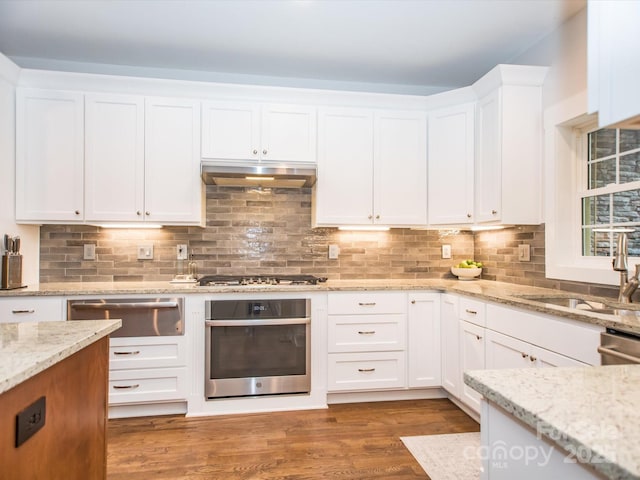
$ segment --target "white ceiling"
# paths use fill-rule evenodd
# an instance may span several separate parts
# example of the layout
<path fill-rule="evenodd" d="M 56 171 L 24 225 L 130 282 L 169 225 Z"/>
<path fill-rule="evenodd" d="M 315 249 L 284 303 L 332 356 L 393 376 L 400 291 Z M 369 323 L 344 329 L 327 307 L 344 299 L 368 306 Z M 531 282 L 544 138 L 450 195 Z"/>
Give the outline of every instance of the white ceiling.
<path fill-rule="evenodd" d="M 585 0 L 200 0 L 0 0 L 0 51 L 23 67 L 133 74 L 198 79 L 306 86 L 359 85 L 365 90 L 419 93 L 469 85 L 497 64 L 510 62 L 585 6 Z"/>

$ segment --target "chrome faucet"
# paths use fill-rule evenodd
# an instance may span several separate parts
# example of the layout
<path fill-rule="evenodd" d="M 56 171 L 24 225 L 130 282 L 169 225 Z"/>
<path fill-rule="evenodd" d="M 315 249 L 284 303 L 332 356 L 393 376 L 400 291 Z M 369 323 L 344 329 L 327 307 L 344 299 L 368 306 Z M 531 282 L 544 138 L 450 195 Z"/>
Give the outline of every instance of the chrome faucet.
<path fill-rule="evenodd" d="M 632 303 L 632 296 L 640 284 L 639 276 L 640 274 L 640 264 L 635 265 L 635 273 L 629 281 L 628 275 L 628 240 L 626 232 L 619 232 L 618 237 L 616 253 L 613 260 L 613 271 L 620 271 L 620 284 L 618 302 L 621 303 Z"/>

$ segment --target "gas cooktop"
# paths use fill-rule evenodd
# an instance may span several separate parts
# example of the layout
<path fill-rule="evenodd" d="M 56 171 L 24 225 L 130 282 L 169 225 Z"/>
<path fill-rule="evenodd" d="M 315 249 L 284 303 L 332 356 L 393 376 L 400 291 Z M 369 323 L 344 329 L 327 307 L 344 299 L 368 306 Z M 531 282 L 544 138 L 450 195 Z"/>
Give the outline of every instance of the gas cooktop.
<path fill-rule="evenodd" d="M 238 276 L 216 275 L 209 275 L 201 278 L 199 281 L 199 286 L 225 286 L 278 285 L 315 285 L 319 283 L 326 282 L 327 278 L 308 275 L 278 275 L 264 276 L 260 275 L 256 276 Z"/>

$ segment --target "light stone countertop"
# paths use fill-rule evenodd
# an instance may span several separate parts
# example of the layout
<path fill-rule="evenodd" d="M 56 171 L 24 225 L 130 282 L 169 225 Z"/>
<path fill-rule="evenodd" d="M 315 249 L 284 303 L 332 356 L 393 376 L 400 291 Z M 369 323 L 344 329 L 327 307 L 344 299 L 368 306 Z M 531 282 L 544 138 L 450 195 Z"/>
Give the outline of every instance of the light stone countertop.
<path fill-rule="evenodd" d="M 592 367 L 470 371 L 464 374 L 465 383 L 508 412 L 570 453 L 576 453 L 608 478 L 623 479 L 640 479 L 640 364 Z"/>
<path fill-rule="evenodd" d="M 0 394 L 16 386 L 120 328 L 122 320 L 88 320 L 83 321 L 24 322 L 18 323 L 0 323 Z"/>
<path fill-rule="evenodd" d="M 201 287 L 194 284 L 172 284 L 167 281 L 151 282 L 83 282 L 50 283 L 30 286 L 22 289 L 0 291 L 0 300 L 5 297 L 42 296 L 84 296 L 165 294 L 222 294 L 245 293 L 305 292 L 315 293 L 341 291 L 406 290 L 426 290 L 451 293 L 474 297 L 480 300 L 491 301 L 544 314 L 548 314 L 606 327 L 615 328 L 640 334 L 640 310 L 621 310 L 617 315 L 608 315 L 536 302 L 521 297 L 533 295 L 561 297 L 583 297 L 611 303 L 612 300 L 558 290 L 477 279 L 466 281 L 446 279 L 403 280 L 397 279 L 360 279 L 356 280 L 332 280 L 316 285 L 298 285 L 276 286 L 267 285 L 237 286 L 213 286 Z"/>

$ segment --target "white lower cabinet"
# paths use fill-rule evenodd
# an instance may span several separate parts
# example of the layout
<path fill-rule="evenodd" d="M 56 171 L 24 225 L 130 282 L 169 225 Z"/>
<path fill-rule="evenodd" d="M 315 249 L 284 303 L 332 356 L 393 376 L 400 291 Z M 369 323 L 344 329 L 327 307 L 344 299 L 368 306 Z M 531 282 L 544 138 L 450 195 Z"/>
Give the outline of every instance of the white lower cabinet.
<path fill-rule="evenodd" d="M 29 322 L 58 321 L 64 320 L 63 314 L 62 301 L 62 297 L 35 297 L 25 296 L 23 297 L 14 297 L 0 298 L 0 323 Z"/>
<path fill-rule="evenodd" d="M 454 397 L 459 398 L 461 393 L 460 352 L 460 340 L 458 310 L 458 297 L 450 294 L 442 294 L 440 301 L 440 325 L 441 370 L 442 387 Z"/>
<path fill-rule="evenodd" d="M 328 391 L 351 391 L 406 388 L 406 353 L 407 319 L 406 294 L 402 292 L 335 292 L 328 295 Z"/>
<path fill-rule="evenodd" d="M 486 332 L 484 328 L 462 320 L 460 320 L 460 357 L 461 373 L 470 370 L 480 370 L 485 368 L 485 352 Z M 460 399 L 479 414 L 480 411 L 482 396 L 477 392 L 461 381 L 462 386 Z"/>
<path fill-rule="evenodd" d="M 408 318 L 408 345 L 407 349 L 408 359 L 408 388 L 436 387 L 441 385 L 440 320 L 440 294 L 434 293 L 409 292 Z"/>
<path fill-rule="evenodd" d="M 186 340 L 184 336 L 157 336 L 148 337 L 111 338 L 110 343 L 109 405 L 114 405 L 147 403 L 154 403 L 186 400 L 188 393 Z"/>

